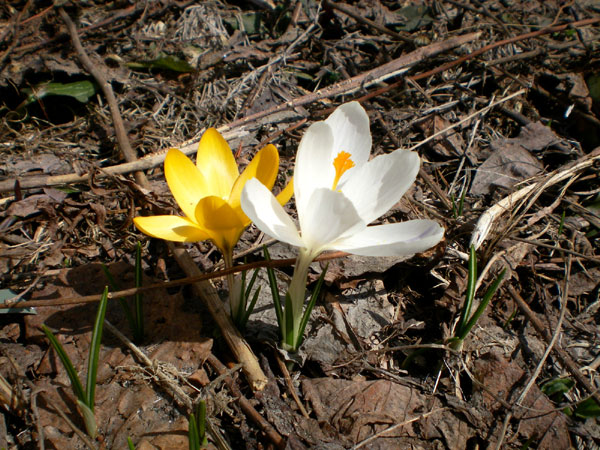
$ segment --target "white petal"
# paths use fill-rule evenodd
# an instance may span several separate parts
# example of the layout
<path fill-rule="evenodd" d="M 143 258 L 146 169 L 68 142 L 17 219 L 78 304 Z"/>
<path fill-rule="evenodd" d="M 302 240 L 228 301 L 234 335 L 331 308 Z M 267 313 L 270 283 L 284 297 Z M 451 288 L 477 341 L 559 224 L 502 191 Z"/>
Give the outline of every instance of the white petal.
<path fill-rule="evenodd" d="M 429 220 L 413 220 L 405 222 L 368 227 L 360 232 L 336 242 L 329 248 L 363 256 L 405 256 L 425 251 L 440 242 L 444 234 L 444 230 L 437 222 Z"/>
<path fill-rule="evenodd" d="M 334 137 L 333 159 L 339 152 L 344 151 L 350 153 L 352 160 L 358 168 L 369 160 L 372 143 L 369 121 L 369 117 L 363 107 L 358 102 L 354 101 L 340 106 L 324 121 L 331 127 Z M 354 169 L 350 169 L 347 173 L 349 176 Z"/>
<path fill-rule="evenodd" d="M 417 153 L 404 150 L 397 150 L 392 153 L 377 157 L 353 171 L 351 175 L 340 187 L 345 196 L 349 198 L 363 221 L 368 224 L 387 212 L 392 206 L 396 204 L 413 183 L 418 173 L 420 165 L 420 159 Z"/>
<path fill-rule="evenodd" d="M 364 228 L 367 224 L 361 221 L 351 202 L 340 192 L 325 188 L 315 190 L 309 201 L 306 210 L 299 217 L 303 240 L 309 252 L 319 252 L 335 241 L 355 230 Z"/>
<path fill-rule="evenodd" d="M 304 246 L 302 239 L 300 237 L 295 224 L 273 195 L 272 192 L 256 179 L 254 178 L 246 182 L 246 183 L 241 195 L 241 207 L 244 212 L 256 225 L 263 232 L 274 238 L 292 245 L 300 247 Z"/>
<path fill-rule="evenodd" d="M 306 204 L 315 189 L 324 187 L 331 188 L 335 174 L 335 170 L 332 163 L 331 152 L 333 148 L 333 136 L 331 128 L 322 121 L 314 123 L 310 126 L 302 138 L 298 150 L 296 158 L 294 174 L 294 192 L 297 209 L 300 215 L 305 209 Z"/>

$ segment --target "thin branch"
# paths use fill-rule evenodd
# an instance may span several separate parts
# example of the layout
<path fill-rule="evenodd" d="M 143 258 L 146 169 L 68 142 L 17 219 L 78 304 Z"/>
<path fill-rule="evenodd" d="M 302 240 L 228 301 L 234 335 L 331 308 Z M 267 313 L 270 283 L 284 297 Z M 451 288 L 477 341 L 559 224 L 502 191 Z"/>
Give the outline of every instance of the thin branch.
<path fill-rule="evenodd" d="M 346 5 L 331 1 L 332 0 L 325 0 L 325 6 L 335 9 L 352 18 L 360 23 L 364 24 L 373 28 L 398 40 L 414 46 L 413 40 L 363 16 L 353 8 Z"/>
<path fill-rule="evenodd" d="M 137 160 L 137 156 L 130 144 L 114 93 L 103 72 L 103 67 L 97 62 L 92 62 L 82 45 L 75 25 L 69 16 L 62 7 L 58 7 L 58 12 L 65 23 L 73 44 L 80 60 L 85 69 L 91 74 L 98 83 L 104 94 L 110 109 L 114 125 L 116 137 L 120 148 L 126 161 L 133 162 Z M 144 173 L 140 171 L 135 172 L 136 183 L 145 188 L 149 188 L 149 183 Z"/>
<path fill-rule="evenodd" d="M 544 353 L 537 365 L 527 384 L 519 396 L 512 408 L 516 406 L 521 406 L 539 375 L 562 330 L 562 325 L 566 311 L 567 310 L 569 281 L 571 271 L 572 255 L 568 256 L 567 265 L 562 296 L 561 309 L 559 319 L 552 336 Z M 500 436 L 496 445 L 496 450 L 500 450 L 504 441 L 510 420 L 513 415 L 512 410 L 509 410 L 504 420 Z"/>
<path fill-rule="evenodd" d="M 283 259 L 266 261 L 264 260 L 236 266 L 226 269 L 204 274 L 200 274 L 172 281 L 156 283 L 150 285 L 116 291 L 108 293 L 108 298 L 113 299 L 127 297 L 143 292 L 158 289 L 163 289 L 186 285 L 196 282 L 205 281 L 216 278 L 220 278 L 231 274 L 263 267 L 268 267 L 272 268 L 292 266 L 296 260 L 293 258 Z M 21 301 L 21 294 L 6 300 L 0 304 L 0 309 L 5 308 L 51 307 L 78 304 L 99 302 L 102 297 L 102 294 L 54 299 Z M 348 253 L 342 252 L 332 252 L 321 255 L 314 260 L 317 261 L 324 261 L 348 256 Z"/>
<path fill-rule="evenodd" d="M 228 375 L 229 371 L 213 354 L 209 354 L 207 361 L 223 378 L 225 383 L 235 397 L 240 407 L 244 412 L 267 436 L 278 449 L 286 448 L 286 443 L 284 439 L 266 419 L 265 420 L 252 405 L 248 399 L 244 396 L 234 382 L 232 378 Z"/>
<path fill-rule="evenodd" d="M 594 24 L 600 22 L 600 18 L 598 17 L 572 22 L 561 25 L 544 28 L 540 30 L 516 36 L 489 44 L 464 56 L 437 67 L 436 68 L 410 78 L 414 81 L 424 79 L 445 71 L 458 65 L 466 61 L 474 58 L 492 49 L 505 45 L 546 34 L 562 31 L 569 28 L 576 28 Z M 361 102 L 380 95 L 396 88 L 407 81 L 403 79 L 393 83 L 387 86 L 369 93 L 357 99 Z"/>
<path fill-rule="evenodd" d="M 353 447 L 352 446 L 352 450 L 358 449 L 364 446 L 374 440 L 390 432 L 414 422 L 422 420 L 432 415 L 446 410 L 446 407 L 442 407 L 433 410 L 424 414 L 417 416 L 394 425 L 382 431 L 377 433 L 370 437 L 360 442 Z"/>
<path fill-rule="evenodd" d="M 190 412 L 193 411 L 193 403 L 190 397 L 182 390 L 180 386 L 172 381 L 172 377 L 165 373 L 160 364 L 150 359 L 132 342 L 112 324 L 106 319 L 104 326 L 120 340 L 133 353 L 134 357 L 148 368 L 156 378 L 161 386 L 167 389 L 178 404 Z M 217 429 L 208 416 L 206 422 L 209 433 L 218 448 L 222 450 L 230 450 L 231 448 L 224 439 L 219 429 Z"/>
<path fill-rule="evenodd" d="M 565 352 L 560 345 L 555 344 L 552 349 L 554 353 L 558 358 L 568 369 L 580 385 L 600 404 L 600 394 L 597 388 L 591 384 L 588 380 L 580 371 L 574 360 Z M 513 286 L 508 285 L 508 290 L 511 296 L 539 334 L 549 344 L 552 338 L 541 321 Z"/>

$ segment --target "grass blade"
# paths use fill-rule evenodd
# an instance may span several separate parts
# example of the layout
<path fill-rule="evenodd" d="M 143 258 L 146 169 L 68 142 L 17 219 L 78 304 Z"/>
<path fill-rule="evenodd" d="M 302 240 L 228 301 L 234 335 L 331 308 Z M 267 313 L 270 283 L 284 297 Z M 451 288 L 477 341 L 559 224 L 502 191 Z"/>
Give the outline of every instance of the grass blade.
<path fill-rule="evenodd" d="M 276 315 L 280 331 L 282 332 L 282 339 L 285 339 L 283 332 L 285 324 L 283 321 L 283 313 L 281 305 L 281 301 L 279 293 L 275 274 L 273 268 L 266 266 L 271 291 L 275 308 Z M 263 248 L 265 260 L 270 262 L 271 260 L 269 253 L 265 245 Z"/>
<path fill-rule="evenodd" d="M 86 395 L 78 375 L 67 354 L 62 346 L 55 336 L 46 325 L 42 324 L 41 327 L 47 338 L 57 354 L 63 365 L 71 382 L 72 387 L 75 395 L 79 401 L 84 402 L 86 401 Z"/>
<path fill-rule="evenodd" d="M 288 291 L 285 297 L 285 311 L 284 309 L 285 317 L 285 328 L 281 329 L 284 343 L 294 352 L 297 350 L 296 343 L 297 338 L 294 338 L 294 321 L 292 301 L 291 296 Z"/>
<path fill-rule="evenodd" d="M 247 323 L 248 319 L 254 308 L 258 299 L 261 289 L 260 285 L 255 292 L 251 301 L 243 316 L 242 321 L 243 329 Z"/>
<path fill-rule="evenodd" d="M 245 297 L 246 299 L 250 297 L 250 295 L 252 288 L 254 285 L 257 278 L 259 269 L 255 269 L 245 292 Z M 243 272 L 244 274 L 246 273 L 244 272 Z"/>
<path fill-rule="evenodd" d="M 198 440 L 201 447 L 205 447 L 208 443 L 206 432 L 206 401 L 201 399 L 197 407 L 197 420 Z"/>
<path fill-rule="evenodd" d="M 136 329 L 136 320 L 133 313 L 126 300 L 122 297 L 118 298 L 118 300 L 123 310 L 130 328 L 133 334 Z M 107 265 L 102 264 L 102 268 L 104 273 L 108 280 L 110 286 L 113 291 L 120 291 L 119 287 L 114 278 L 106 266 Z"/>
<path fill-rule="evenodd" d="M 188 423 L 189 421 L 188 430 L 188 434 L 189 450 L 200 450 L 200 445 L 198 432 L 196 418 L 194 413 L 189 415 Z"/>
<path fill-rule="evenodd" d="M 460 340 L 464 340 L 464 339 L 478 320 L 489 303 L 491 299 L 496 292 L 500 285 L 506 273 L 506 269 L 503 269 L 500 274 L 494 282 L 489 288 L 486 292 L 473 316 L 472 316 L 464 327 L 464 328 L 458 336 Z"/>
<path fill-rule="evenodd" d="M 300 324 L 298 337 L 298 341 L 296 345 L 296 349 L 300 346 L 303 340 L 304 332 L 310 318 L 311 313 L 315 305 L 322 287 L 326 273 L 328 269 L 328 263 L 325 268 L 322 272 L 318 280 L 314 290 L 308 303 L 304 311 L 302 319 Z"/>
<path fill-rule="evenodd" d="M 474 245 L 472 245 L 470 251 L 468 277 L 467 288 L 465 296 L 465 301 L 457 329 L 457 335 L 461 335 L 469 318 L 473 300 L 475 295 L 475 289 L 477 277 L 477 258 Z"/>
<path fill-rule="evenodd" d="M 106 286 L 100 302 L 93 329 L 92 334 L 89 357 L 88 358 L 88 367 L 86 387 L 86 405 L 91 409 L 92 413 L 94 410 L 96 379 L 103 327 L 108 300 L 108 287 Z"/>

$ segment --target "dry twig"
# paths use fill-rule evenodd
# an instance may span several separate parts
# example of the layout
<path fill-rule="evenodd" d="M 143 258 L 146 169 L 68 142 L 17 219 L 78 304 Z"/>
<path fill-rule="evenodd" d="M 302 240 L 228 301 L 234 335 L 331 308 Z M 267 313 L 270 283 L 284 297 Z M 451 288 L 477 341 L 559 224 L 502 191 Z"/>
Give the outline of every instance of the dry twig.
<path fill-rule="evenodd" d="M 72 41 L 81 62 L 84 67 L 94 78 L 97 81 L 105 96 L 109 106 L 114 125 L 116 138 L 124 157 L 127 162 L 133 162 L 137 160 L 137 156 L 130 144 L 120 112 L 117 101 L 111 86 L 104 75 L 102 66 L 97 63 L 92 62 L 82 45 L 75 25 L 63 8 L 59 6 L 58 10 L 59 14 L 65 23 L 69 32 Z M 144 173 L 140 171 L 135 171 L 135 177 L 137 182 L 141 187 L 149 188 L 149 183 Z"/>
<path fill-rule="evenodd" d="M 240 407 L 249 418 L 260 427 L 260 428 L 278 449 L 285 448 L 286 444 L 285 441 L 279 433 L 272 427 L 270 423 L 261 416 L 247 399 L 243 395 L 230 376 L 228 376 L 228 370 L 214 355 L 210 354 L 207 360 L 212 367 L 222 376 L 225 383 L 236 398 Z"/>
<path fill-rule="evenodd" d="M 241 335 L 233 323 L 214 287 L 209 281 L 199 281 L 193 283 L 193 287 L 197 295 L 202 298 L 212 317 L 217 324 L 221 332 L 224 339 L 238 362 L 242 365 L 242 369 L 247 378 L 250 385 L 253 390 L 262 390 L 266 385 L 268 380 L 261 368 L 256 357 L 248 344 Z M 188 276 L 198 276 L 202 273 L 185 248 L 178 246 L 171 242 L 168 242 L 169 248 L 175 257 L 179 265 Z"/>
<path fill-rule="evenodd" d="M 553 352 L 568 369 L 580 385 L 600 404 L 600 393 L 579 370 L 574 360 L 565 352 L 560 345 L 556 344 L 552 347 Z M 508 290 L 511 296 L 536 330 L 548 344 L 552 341 L 552 338 L 541 321 L 513 286 L 508 285 Z"/>
<path fill-rule="evenodd" d="M 536 367 L 527 384 L 514 404 L 516 407 L 521 406 L 539 375 L 548 357 L 556 342 L 559 335 L 562 331 L 562 324 L 567 309 L 569 282 L 571 270 L 572 256 L 568 255 L 566 271 L 562 293 L 561 309 L 559 318 L 551 338 L 543 355 Z M 506 415 L 500 437 L 496 446 L 496 450 L 500 450 L 506 434 L 511 417 L 513 416 L 512 411 L 509 410 Z"/>
<path fill-rule="evenodd" d="M 506 212 L 513 212 L 516 208 L 519 201 L 531 195 L 538 196 L 547 188 L 568 178 L 573 176 L 586 169 L 593 166 L 596 161 L 600 160 L 600 146 L 587 155 L 563 169 L 558 169 L 544 176 L 538 181 L 511 194 L 501 200 L 483 213 L 479 218 L 471 237 L 471 244 L 477 249 L 485 242 L 491 230 L 494 223 L 500 216 Z"/>

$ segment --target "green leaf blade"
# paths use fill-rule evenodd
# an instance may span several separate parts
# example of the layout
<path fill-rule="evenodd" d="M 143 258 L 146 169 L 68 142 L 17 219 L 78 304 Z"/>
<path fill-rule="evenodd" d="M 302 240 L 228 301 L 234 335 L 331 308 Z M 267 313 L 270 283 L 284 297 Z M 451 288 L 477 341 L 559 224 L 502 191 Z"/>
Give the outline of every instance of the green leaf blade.
<path fill-rule="evenodd" d="M 86 395 L 78 375 L 71 361 L 63 347 L 49 328 L 44 323 L 41 327 L 46 336 L 50 342 L 51 345 L 59 357 L 65 369 L 70 380 L 75 395 L 79 401 L 84 402 L 86 401 Z"/>
<path fill-rule="evenodd" d="M 106 286 L 100 302 L 93 329 L 88 360 L 88 367 L 86 387 L 86 405 L 94 412 L 96 380 L 99 356 L 104 322 L 108 300 L 108 287 Z"/>

